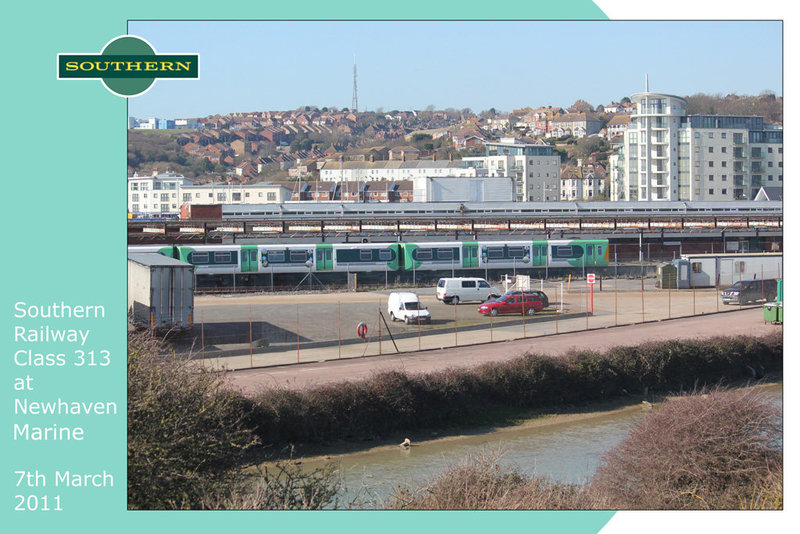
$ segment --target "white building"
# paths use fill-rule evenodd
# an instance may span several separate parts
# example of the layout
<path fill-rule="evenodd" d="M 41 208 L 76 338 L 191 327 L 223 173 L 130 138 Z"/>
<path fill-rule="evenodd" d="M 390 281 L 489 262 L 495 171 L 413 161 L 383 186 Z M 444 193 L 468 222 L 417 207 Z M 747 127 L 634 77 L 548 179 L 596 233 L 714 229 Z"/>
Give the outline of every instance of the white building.
<path fill-rule="evenodd" d="M 391 160 L 385 161 L 326 161 L 320 168 L 320 181 L 342 182 L 377 181 L 383 180 L 390 181 L 411 180 L 416 177 L 435 176 L 478 176 L 475 168 L 466 166 L 463 161 L 429 160 L 415 160 L 411 161 Z"/>
<path fill-rule="evenodd" d="M 533 201 L 542 202 L 559 200 L 561 160 L 559 155 L 555 154 L 551 145 L 535 143 L 526 143 L 514 138 L 502 138 L 500 142 L 485 142 L 486 155 L 478 157 L 466 157 L 462 160 L 466 165 L 474 167 L 489 176 L 510 177 L 515 180 L 515 201 Z"/>
<path fill-rule="evenodd" d="M 413 178 L 413 202 L 510 202 L 515 200 L 514 180 L 509 177 L 436 177 L 425 176 Z"/>
<path fill-rule="evenodd" d="M 136 174 L 128 178 L 128 213 L 152 216 L 173 216 L 180 214 L 180 193 L 181 187 L 193 185 L 193 181 L 172 172 L 159 173 L 155 170 L 151 176 L 140 176 Z"/>
<path fill-rule="evenodd" d="M 782 129 L 767 129 L 761 116 L 740 116 L 686 115 L 686 100 L 676 96 L 650 92 L 631 95 L 636 109 L 625 132 L 623 145 L 619 154 L 609 157 L 609 172 L 611 180 L 611 199 L 645 201 L 655 200 L 686 201 L 753 199 L 761 186 L 783 186 L 783 160 Z"/>
<path fill-rule="evenodd" d="M 215 204 L 253 204 L 280 203 L 291 200 L 292 190 L 283 185 L 269 182 L 262 182 L 254 184 L 243 184 L 211 183 L 196 185 L 185 185 L 180 188 L 179 196 L 182 204 L 204 205 Z"/>

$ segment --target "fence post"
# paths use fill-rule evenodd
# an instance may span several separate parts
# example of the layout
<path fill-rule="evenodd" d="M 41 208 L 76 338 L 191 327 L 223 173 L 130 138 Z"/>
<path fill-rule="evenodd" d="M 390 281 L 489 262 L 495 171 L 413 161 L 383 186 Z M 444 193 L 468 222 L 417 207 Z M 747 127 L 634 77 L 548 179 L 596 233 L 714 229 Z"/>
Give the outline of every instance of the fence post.
<path fill-rule="evenodd" d="M 640 274 L 641 278 L 641 291 L 642 313 L 642 323 L 645 322 L 645 312 L 644 293 L 644 289 L 643 272 Z"/>
<path fill-rule="evenodd" d="M 250 359 L 250 367 L 253 368 L 253 348 L 252 325 L 252 306 L 250 306 L 249 311 L 249 337 Z"/>
<path fill-rule="evenodd" d="M 341 356 L 341 301 L 338 301 L 338 357 L 340 360 Z"/>
<path fill-rule="evenodd" d="M 204 310 L 201 310 L 201 346 L 202 364 L 204 368 L 205 351 L 204 350 Z"/>
<path fill-rule="evenodd" d="M 299 303 L 297 303 L 296 306 L 297 312 L 296 316 L 297 318 L 296 322 L 297 340 L 297 363 L 300 363 L 300 328 L 299 323 L 300 325 L 299 316 L 300 316 L 299 311 Z"/>
<path fill-rule="evenodd" d="M 454 315 L 454 326 L 455 342 L 455 346 L 458 346 L 458 335 L 457 314 L 457 304 L 453 303 Z"/>

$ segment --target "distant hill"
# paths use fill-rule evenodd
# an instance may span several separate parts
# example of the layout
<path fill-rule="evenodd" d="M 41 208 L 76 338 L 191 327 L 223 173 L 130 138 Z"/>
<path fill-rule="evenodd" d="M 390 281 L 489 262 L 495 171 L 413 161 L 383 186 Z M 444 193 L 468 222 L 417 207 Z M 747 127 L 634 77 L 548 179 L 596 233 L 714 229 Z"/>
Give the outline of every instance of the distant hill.
<path fill-rule="evenodd" d="M 741 96 L 733 94 L 725 96 L 699 93 L 691 96 L 685 97 L 688 101 L 687 114 L 697 114 L 763 116 L 766 122 L 777 123 L 783 123 L 783 99 L 770 92 L 765 92 L 758 96 Z"/>

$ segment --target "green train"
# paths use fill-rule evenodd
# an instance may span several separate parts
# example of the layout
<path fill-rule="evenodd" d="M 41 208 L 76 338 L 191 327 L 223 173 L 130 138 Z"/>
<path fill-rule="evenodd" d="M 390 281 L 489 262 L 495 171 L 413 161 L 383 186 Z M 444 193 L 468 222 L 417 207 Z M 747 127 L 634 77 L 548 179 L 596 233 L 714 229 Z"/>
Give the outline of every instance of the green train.
<path fill-rule="evenodd" d="M 342 272 L 397 271 L 431 271 L 451 269 L 480 269 L 542 267 L 591 267 L 608 265 L 609 257 L 608 239 L 559 239 L 558 240 L 466 241 L 371 243 L 355 243 L 222 245 L 130 246 L 128 252 L 155 252 L 193 264 L 197 274 Z"/>

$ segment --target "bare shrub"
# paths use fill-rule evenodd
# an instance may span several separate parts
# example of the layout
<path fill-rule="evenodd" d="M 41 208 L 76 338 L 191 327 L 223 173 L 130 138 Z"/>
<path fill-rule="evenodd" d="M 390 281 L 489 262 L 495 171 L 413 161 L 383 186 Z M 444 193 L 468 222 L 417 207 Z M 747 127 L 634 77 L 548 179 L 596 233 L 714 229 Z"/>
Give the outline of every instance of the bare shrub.
<path fill-rule="evenodd" d="M 226 489 L 226 491 L 206 495 L 202 500 L 202 508 L 217 510 L 303 510 L 336 509 L 339 505 L 337 496 L 341 483 L 338 466 L 332 463 L 309 470 L 304 470 L 300 461 L 285 460 L 276 463 L 272 468 L 266 467 L 261 471 L 260 480 L 254 484 L 239 484 Z"/>
<path fill-rule="evenodd" d="M 603 462 L 591 481 L 590 490 L 605 509 L 729 509 L 782 506 L 780 478 L 782 455 L 780 410 L 770 399 L 754 390 L 728 391 L 717 389 L 667 402 L 638 424 L 624 442 L 604 456 Z"/>
<path fill-rule="evenodd" d="M 555 482 L 544 478 L 524 475 L 515 469 L 505 470 L 498 464 L 501 454 L 496 451 L 482 451 L 449 468 L 426 487 L 414 490 L 406 487 L 395 488 L 394 493 L 385 506 L 392 509 L 437 510 L 478 510 L 575 509 L 589 506 L 585 501 L 587 495 L 582 486 Z"/>
<path fill-rule="evenodd" d="M 165 351 L 158 342 L 144 333 L 129 338 L 128 359 L 128 507 L 135 509 L 170 509 L 199 507 L 203 496 L 236 481 L 246 451 L 258 442 L 247 425 L 248 403 L 241 396 L 224 387 L 220 374 L 203 371 Z"/>

